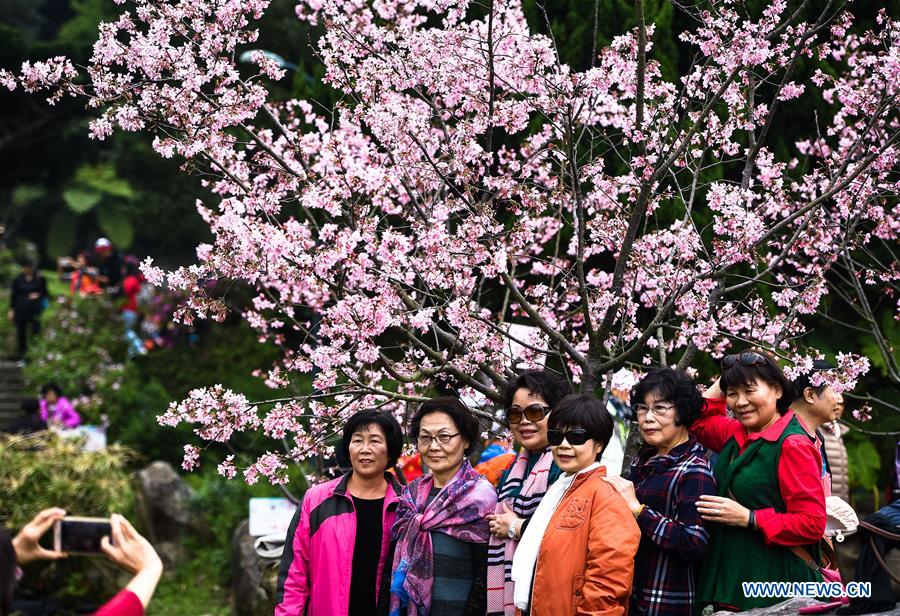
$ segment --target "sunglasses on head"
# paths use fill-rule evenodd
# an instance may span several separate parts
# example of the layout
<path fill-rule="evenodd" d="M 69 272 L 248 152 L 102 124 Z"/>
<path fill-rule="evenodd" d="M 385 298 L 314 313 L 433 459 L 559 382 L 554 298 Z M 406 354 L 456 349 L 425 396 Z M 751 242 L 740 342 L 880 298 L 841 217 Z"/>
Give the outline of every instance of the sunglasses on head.
<path fill-rule="evenodd" d="M 560 446 L 565 439 L 571 445 L 576 446 L 585 444 L 591 437 L 584 429 L 576 428 L 564 432 L 553 429 L 548 430 L 547 436 L 549 444 L 553 446 Z"/>
<path fill-rule="evenodd" d="M 721 362 L 721 367 L 726 370 L 732 368 L 738 363 L 743 366 L 750 367 L 764 365 L 768 362 L 764 355 L 754 352 L 745 352 L 738 354 L 733 354 L 725 356 Z"/>
<path fill-rule="evenodd" d="M 521 423 L 524 417 L 533 423 L 543 420 L 551 408 L 545 405 L 537 404 L 533 404 L 521 409 L 518 407 L 511 407 L 505 411 L 505 417 L 508 424 L 513 425 Z"/>

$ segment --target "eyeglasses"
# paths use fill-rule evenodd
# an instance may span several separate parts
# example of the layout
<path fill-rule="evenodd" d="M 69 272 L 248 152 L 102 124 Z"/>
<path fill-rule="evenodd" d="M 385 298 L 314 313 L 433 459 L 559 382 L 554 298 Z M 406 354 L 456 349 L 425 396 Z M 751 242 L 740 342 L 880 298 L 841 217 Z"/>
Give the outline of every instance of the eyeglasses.
<path fill-rule="evenodd" d="M 532 404 L 523 409 L 516 407 L 511 407 L 505 411 L 505 417 L 508 424 L 512 425 L 521 423 L 524 416 L 531 422 L 535 423 L 544 419 L 550 410 L 549 406 L 538 404 Z"/>
<path fill-rule="evenodd" d="M 657 417 L 663 417 L 669 415 L 676 407 L 673 405 L 656 404 L 650 407 L 644 404 L 638 404 L 633 407 L 637 417 L 641 418 L 645 417 L 650 413 Z"/>
<path fill-rule="evenodd" d="M 559 430 L 550 429 L 547 434 L 549 444 L 553 446 L 560 446 L 565 439 L 571 445 L 576 446 L 585 444 L 592 437 L 583 429 L 578 428 L 569 430 L 565 433 Z"/>
<path fill-rule="evenodd" d="M 459 436 L 459 432 L 454 434 L 440 434 L 436 436 L 424 435 L 419 435 L 417 438 L 417 444 L 419 448 L 424 449 L 430 448 L 433 442 L 436 441 L 441 445 L 448 445 L 454 437 Z"/>
<path fill-rule="evenodd" d="M 726 370 L 731 368 L 738 363 L 743 366 L 750 367 L 767 364 L 767 360 L 763 355 L 753 352 L 742 352 L 744 353 L 728 355 L 723 358 L 721 362 L 721 367 Z"/>

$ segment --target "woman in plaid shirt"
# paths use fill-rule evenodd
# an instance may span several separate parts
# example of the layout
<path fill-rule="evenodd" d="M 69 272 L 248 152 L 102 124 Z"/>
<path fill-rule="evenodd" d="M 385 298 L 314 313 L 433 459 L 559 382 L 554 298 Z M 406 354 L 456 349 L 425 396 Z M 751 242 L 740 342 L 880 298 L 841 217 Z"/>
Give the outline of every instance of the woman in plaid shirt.
<path fill-rule="evenodd" d="M 641 540 L 635 561 L 635 573 L 629 613 L 651 616 L 688 616 L 693 612 L 696 594 L 695 579 L 695 564 L 704 554 L 710 537 L 695 504 L 701 495 L 716 493 L 715 481 L 705 456 L 706 450 L 688 432 L 688 428 L 699 415 L 705 403 L 693 380 L 683 372 L 667 368 L 650 371 L 632 392 L 632 406 L 637 416 L 640 430 L 647 446 L 635 459 L 631 467 L 631 481 L 620 477 L 606 478 L 620 493 L 633 512 L 641 530 Z"/>

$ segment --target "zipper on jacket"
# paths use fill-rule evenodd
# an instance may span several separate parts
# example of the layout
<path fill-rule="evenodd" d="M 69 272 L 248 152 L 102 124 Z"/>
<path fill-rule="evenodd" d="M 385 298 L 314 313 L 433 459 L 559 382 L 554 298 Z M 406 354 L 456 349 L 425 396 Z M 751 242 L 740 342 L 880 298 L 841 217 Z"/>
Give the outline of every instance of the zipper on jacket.
<path fill-rule="evenodd" d="M 530 616 L 533 606 L 533 600 L 537 569 L 540 561 L 540 545 L 539 547 L 538 554 L 535 561 L 534 569 L 532 573 L 528 613 Z M 561 505 L 567 494 L 575 485 L 576 476 L 571 485 L 566 490 L 560 500 L 559 506 Z"/>

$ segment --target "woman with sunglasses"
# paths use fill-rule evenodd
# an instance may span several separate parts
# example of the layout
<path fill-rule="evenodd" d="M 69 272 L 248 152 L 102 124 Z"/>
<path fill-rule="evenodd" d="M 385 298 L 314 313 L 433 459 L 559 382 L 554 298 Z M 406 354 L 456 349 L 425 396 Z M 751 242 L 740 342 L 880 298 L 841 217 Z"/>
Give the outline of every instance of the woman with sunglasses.
<path fill-rule="evenodd" d="M 818 544 L 825 530 L 826 517 L 823 485 L 820 478 L 822 462 L 815 440 L 788 406 L 793 398 L 793 387 L 772 357 L 757 350 L 724 357 L 720 380 L 705 392 L 706 406 L 700 419 L 691 426 L 691 431 L 701 443 L 720 454 L 714 472 L 717 484 L 717 496 L 700 496 L 696 505 L 703 519 L 710 523 L 710 542 L 699 578 L 698 597 L 701 604 L 737 611 L 769 606 L 783 601 L 786 597 L 746 597 L 743 590 L 742 582 L 822 582 L 817 565 L 820 555 Z M 733 411 L 734 418 L 726 416 L 726 405 Z"/>
<path fill-rule="evenodd" d="M 411 420 L 410 434 L 430 472 L 408 484 L 402 492 L 392 533 L 394 549 L 392 574 L 381 579 L 390 579 L 390 615 L 429 616 L 484 616 L 486 609 L 487 544 L 490 533 L 486 516 L 495 509 L 496 495 L 493 486 L 473 469 L 466 457 L 480 438 L 480 425 L 473 413 L 454 397 L 442 397 L 423 402 Z"/>
<path fill-rule="evenodd" d="M 706 550 L 710 535 L 696 507 L 699 496 L 716 494 L 715 482 L 706 457 L 706 449 L 687 431 L 706 405 L 693 380 L 685 372 L 661 367 L 647 373 L 631 392 L 631 400 L 646 447 L 638 455 L 631 466 L 630 480 L 614 476 L 605 478 L 623 497 L 643 533 L 635 562 L 635 573 L 629 613 L 659 616 L 691 616 L 695 603 L 695 566 Z"/>
<path fill-rule="evenodd" d="M 547 439 L 547 426 L 549 413 L 571 390 L 564 379 L 548 371 L 530 369 L 509 383 L 506 392 L 505 419 L 520 449 L 514 461 L 504 473 L 499 483 L 497 511 L 488 517 L 492 534 L 488 556 L 488 616 L 512 616 L 516 613 L 513 601 L 513 584 L 509 573 L 517 545 L 534 512 L 550 485 L 559 477 L 562 472 L 554 462 Z"/>
<path fill-rule="evenodd" d="M 611 485 L 605 482 L 606 470 L 599 463 L 601 454 L 612 436 L 613 419 L 601 402 L 593 396 L 578 394 L 565 397 L 551 413 L 548 423 L 548 438 L 554 458 L 563 474 L 550 488 L 538 506 L 517 548 L 512 565 L 515 607 L 523 614 L 547 615 L 556 614 L 603 614 L 611 616 L 627 614 L 634 570 L 634 559 L 640 539 L 640 530 L 625 502 Z"/>

